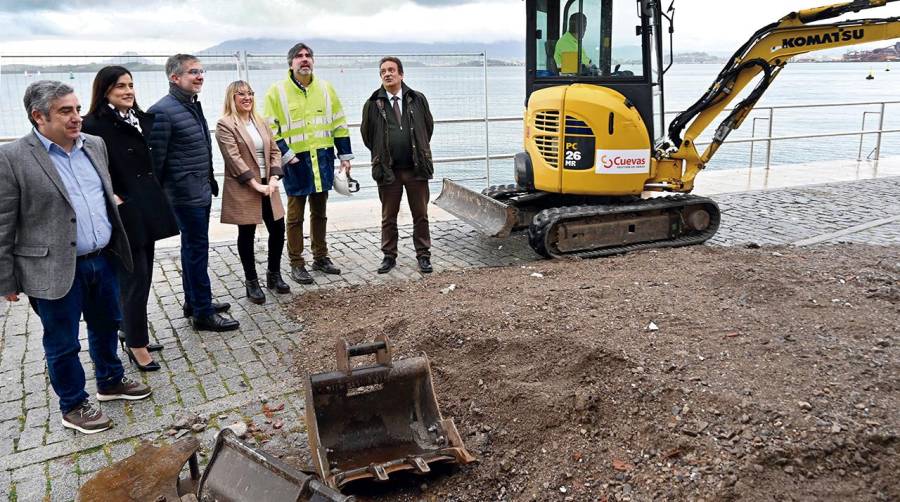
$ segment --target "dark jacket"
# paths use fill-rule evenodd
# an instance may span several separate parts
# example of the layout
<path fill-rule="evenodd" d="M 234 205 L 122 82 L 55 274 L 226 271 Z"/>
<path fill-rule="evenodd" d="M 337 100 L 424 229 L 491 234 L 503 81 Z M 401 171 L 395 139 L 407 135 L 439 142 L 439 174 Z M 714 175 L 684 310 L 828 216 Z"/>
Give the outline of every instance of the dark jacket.
<path fill-rule="evenodd" d="M 213 177 L 211 139 L 209 129 L 199 101 L 188 99 L 176 90 L 170 88 L 170 92 L 151 107 L 148 111 L 156 116 L 149 139 L 156 176 L 173 206 L 205 207 L 211 204 L 211 195 L 218 195 L 218 186 Z"/>
<path fill-rule="evenodd" d="M 117 117 L 116 113 L 107 106 L 99 106 L 97 112 L 85 116 L 82 128 L 84 132 L 101 137 L 106 144 L 109 161 L 109 169 L 113 190 L 123 201 L 118 207 L 131 247 L 138 248 L 158 240 L 178 234 L 178 228 L 168 202 L 154 175 L 150 149 L 147 140 L 153 124 L 153 115 L 136 112 L 143 134 L 134 127 Z"/>
<path fill-rule="evenodd" d="M 380 185 L 390 184 L 395 181 L 390 150 L 387 113 L 393 113 L 385 88 L 380 86 L 364 104 L 360 130 L 362 138 L 372 157 L 372 177 Z M 417 179 L 427 180 L 433 178 L 433 167 L 430 143 L 433 131 L 433 120 L 428 103 L 424 95 L 402 84 L 403 108 L 404 119 L 409 121 L 413 152 L 413 173 Z"/>

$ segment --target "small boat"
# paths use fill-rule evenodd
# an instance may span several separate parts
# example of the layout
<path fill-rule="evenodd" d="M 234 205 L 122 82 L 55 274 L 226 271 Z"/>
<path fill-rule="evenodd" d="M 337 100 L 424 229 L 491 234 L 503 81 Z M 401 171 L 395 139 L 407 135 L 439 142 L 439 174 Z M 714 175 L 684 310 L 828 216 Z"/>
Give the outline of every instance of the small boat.
<path fill-rule="evenodd" d="M 866 78 L 866 80 L 874 80 L 875 78 L 874 72 L 872 71 L 870 71 Z"/>
<path fill-rule="evenodd" d="M 72 72 L 70 72 L 69 77 L 70 80 L 74 80 L 75 78 L 74 73 Z"/>
<path fill-rule="evenodd" d="M 891 71 L 889 67 L 886 67 L 885 70 L 886 71 L 888 72 Z"/>

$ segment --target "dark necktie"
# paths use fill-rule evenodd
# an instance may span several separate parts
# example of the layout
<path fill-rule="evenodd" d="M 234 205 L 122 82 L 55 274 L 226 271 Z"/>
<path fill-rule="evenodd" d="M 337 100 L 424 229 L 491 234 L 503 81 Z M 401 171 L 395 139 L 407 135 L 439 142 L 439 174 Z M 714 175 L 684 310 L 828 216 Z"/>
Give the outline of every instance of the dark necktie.
<path fill-rule="evenodd" d="M 399 99 L 396 95 L 391 98 L 393 103 L 392 106 L 395 116 L 397 120 L 398 124 L 402 129 L 402 117 L 400 108 L 398 103 Z"/>

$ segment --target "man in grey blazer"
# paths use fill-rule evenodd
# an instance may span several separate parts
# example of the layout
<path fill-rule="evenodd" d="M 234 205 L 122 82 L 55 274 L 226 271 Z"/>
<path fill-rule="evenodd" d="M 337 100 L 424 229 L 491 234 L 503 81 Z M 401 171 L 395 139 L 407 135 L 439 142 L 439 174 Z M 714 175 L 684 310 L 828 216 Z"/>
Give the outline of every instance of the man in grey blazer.
<path fill-rule="evenodd" d="M 149 386 L 127 379 L 117 353 L 117 331 L 120 318 L 117 280 L 110 259 L 118 259 L 126 269 L 131 269 L 132 262 L 127 238 L 117 211 L 107 167 L 107 152 L 102 139 L 81 133 L 80 106 L 72 88 L 62 82 L 45 80 L 32 83 L 25 91 L 24 104 L 34 129 L 24 137 L 0 147 L 0 254 L 0 294 L 10 301 L 18 301 L 19 292 L 26 294 L 42 322 L 44 348 L 51 385 L 58 396 L 63 426 L 89 434 L 108 429 L 112 422 L 90 401 L 85 389 L 85 373 L 78 356 L 81 348 L 77 338 L 82 313 L 87 325 L 89 352 L 94 365 L 99 401 L 143 399 L 151 394 Z"/>

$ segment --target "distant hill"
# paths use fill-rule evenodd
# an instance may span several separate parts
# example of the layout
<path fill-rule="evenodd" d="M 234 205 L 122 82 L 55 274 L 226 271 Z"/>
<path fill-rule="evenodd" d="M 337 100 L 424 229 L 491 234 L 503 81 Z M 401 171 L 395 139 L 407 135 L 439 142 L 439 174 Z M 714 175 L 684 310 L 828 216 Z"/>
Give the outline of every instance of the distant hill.
<path fill-rule="evenodd" d="M 132 51 L 128 51 L 116 56 L 103 61 L 101 63 L 118 65 L 123 64 L 123 60 L 131 64 L 150 65 L 156 64 L 151 60 L 142 56 L 141 54 Z"/>
<path fill-rule="evenodd" d="M 525 62 L 525 42 L 517 40 L 489 43 L 466 42 L 442 43 L 429 43 L 342 41 L 326 39 L 308 39 L 303 41 L 312 47 L 318 54 L 333 55 L 337 54 L 350 55 L 430 54 L 474 54 L 486 51 L 492 66 L 512 61 Z M 199 54 L 231 54 L 241 50 L 258 55 L 285 55 L 292 45 L 302 39 L 244 38 L 228 40 L 199 52 Z M 616 63 L 632 63 L 640 61 L 642 54 L 640 46 L 617 46 L 614 51 L 614 59 Z M 726 60 L 732 53 L 721 51 L 711 51 L 703 54 L 704 58 L 716 62 Z M 688 60 L 699 55 L 698 53 L 687 53 Z M 677 59 L 682 54 L 676 54 Z"/>
<path fill-rule="evenodd" d="M 674 58 L 674 63 L 691 64 L 696 64 L 723 63 L 727 61 L 727 57 L 715 55 L 704 52 L 683 52 L 681 53 L 675 53 Z"/>
<path fill-rule="evenodd" d="M 420 43 L 398 42 L 391 43 L 377 42 L 340 41 L 325 39 L 305 39 L 304 41 L 318 54 L 368 54 L 379 55 L 402 54 L 456 54 L 463 53 L 470 54 L 486 52 L 489 58 L 496 60 L 507 60 L 524 61 L 525 57 L 524 43 L 520 41 L 510 41 L 487 43 L 468 42 L 454 43 Z M 199 54 L 230 54 L 243 49 L 251 54 L 285 54 L 299 39 L 246 38 L 240 39 L 228 40 L 199 52 Z"/>

